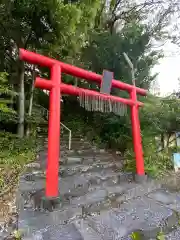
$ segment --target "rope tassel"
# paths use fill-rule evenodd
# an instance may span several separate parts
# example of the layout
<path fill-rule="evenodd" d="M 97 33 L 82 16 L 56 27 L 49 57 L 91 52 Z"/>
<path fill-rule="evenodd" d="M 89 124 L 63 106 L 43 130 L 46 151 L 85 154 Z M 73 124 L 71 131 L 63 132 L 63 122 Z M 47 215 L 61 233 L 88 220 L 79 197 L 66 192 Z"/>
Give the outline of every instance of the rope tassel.
<path fill-rule="evenodd" d="M 111 98 L 104 99 L 103 97 L 99 96 L 91 96 L 87 95 L 84 91 L 81 91 L 79 95 L 79 102 L 80 106 L 84 108 L 88 111 L 92 111 L 99 112 L 108 113 L 112 112 L 116 115 L 120 116 L 124 116 L 127 115 L 127 106 L 124 104 L 119 102 L 115 102 L 110 99 Z"/>

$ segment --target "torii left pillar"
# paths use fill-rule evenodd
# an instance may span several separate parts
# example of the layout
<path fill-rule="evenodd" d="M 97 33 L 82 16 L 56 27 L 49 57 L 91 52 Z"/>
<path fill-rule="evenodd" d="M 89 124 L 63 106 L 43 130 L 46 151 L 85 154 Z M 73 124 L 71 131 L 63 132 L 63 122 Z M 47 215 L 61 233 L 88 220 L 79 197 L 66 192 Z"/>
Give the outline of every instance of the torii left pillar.
<path fill-rule="evenodd" d="M 50 80 L 45 80 L 38 78 L 36 79 L 35 83 L 35 87 L 40 87 L 38 88 L 49 90 L 50 92 L 49 97 L 49 116 L 48 137 L 48 160 L 46 176 L 46 196 L 49 197 L 53 197 L 58 195 L 58 187 L 57 189 L 58 183 L 59 162 L 60 140 L 60 116 L 61 100 L 60 102 L 61 96 L 60 86 L 61 82 L 61 69 L 60 65 L 56 64 L 54 64 L 50 69 Z"/>

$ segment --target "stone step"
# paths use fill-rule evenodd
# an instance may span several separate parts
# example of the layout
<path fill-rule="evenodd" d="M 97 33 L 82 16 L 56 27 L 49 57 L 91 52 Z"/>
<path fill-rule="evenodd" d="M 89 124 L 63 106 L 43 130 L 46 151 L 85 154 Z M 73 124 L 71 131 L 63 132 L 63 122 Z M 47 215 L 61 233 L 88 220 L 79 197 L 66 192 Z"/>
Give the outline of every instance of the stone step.
<path fill-rule="evenodd" d="M 122 163 L 120 162 L 101 161 L 100 161 L 99 159 L 99 161 L 95 161 L 92 163 L 88 164 L 85 162 L 79 163 L 81 164 L 61 165 L 60 170 L 60 176 L 69 176 L 80 173 L 92 172 L 96 172 L 100 171 L 104 169 L 112 169 L 116 170 L 117 169 L 121 169 L 122 167 Z"/>
<path fill-rule="evenodd" d="M 97 167 L 94 166 L 94 173 L 92 168 L 90 173 L 88 168 L 84 168 L 83 171 L 78 173 L 81 174 L 76 177 L 75 173 L 77 173 L 77 169 L 71 169 L 69 173 L 65 174 L 62 170 L 60 173 L 63 177 L 59 179 L 59 183 L 60 195 L 63 199 L 63 197 L 67 198 L 76 196 L 80 196 L 88 192 L 89 188 L 92 184 L 100 184 L 105 182 L 109 185 L 115 184 L 120 182 L 133 179 L 131 174 L 128 175 L 120 173 L 116 173 L 112 170 L 113 166 L 109 164 L 105 166 L 107 167 L 102 168 L 100 173 L 97 171 Z M 19 187 L 20 191 L 25 197 L 25 202 L 27 198 L 28 199 L 41 198 L 44 193 L 45 183 L 46 179 L 45 172 L 41 171 L 37 171 L 35 172 L 26 173 L 26 174 L 20 178 Z M 34 200 L 34 205 L 37 205 L 37 200 Z M 38 197 L 39 193 L 41 195 Z M 100 167 L 98 170 L 100 171 Z"/>
<path fill-rule="evenodd" d="M 71 139 L 71 141 L 86 141 L 88 140 L 84 138 L 79 136 L 72 136 Z M 69 141 L 69 134 L 64 134 L 61 136 L 61 140 L 68 141 Z"/>
<path fill-rule="evenodd" d="M 72 142 L 71 145 L 71 149 L 78 150 L 82 150 L 80 149 L 84 150 L 83 149 L 87 150 L 93 148 L 91 147 L 93 146 L 88 143 L 80 143 L 76 142 L 78 143 Z M 69 143 L 67 142 L 68 143 L 64 142 L 61 142 L 60 146 L 62 147 L 60 148 L 65 148 L 69 147 Z"/>
<path fill-rule="evenodd" d="M 89 146 L 88 144 L 88 148 L 76 149 L 71 148 L 69 151 L 68 147 L 69 145 L 67 144 L 63 145 L 62 143 L 60 146 L 60 151 L 62 152 L 66 152 L 70 154 L 75 154 L 87 156 L 91 155 L 92 153 L 94 154 L 98 154 L 102 155 L 105 154 L 105 155 L 109 154 L 111 156 L 113 155 L 104 149 L 99 149 L 95 147 L 90 145 Z M 40 150 L 39 154 L 47 154 L 47 147 L 45 148 L 41 151 Z M 90 149 L 89 147 L 90 146 Z"/>
<path fill-rule="evenodd" d="M 71 139 L 71 144 L 77 145 L 75 144 L 84 145 L 91 145 L 92 147 L 92 145 L 89 141 L 82 139 Z M 61 138 L 61 142 L 60 142 L 63 146 L 64 142 L 65 144 L 69 143 L 69 139 L 65 140 Z"/>
<path fill-rule="evenodd" d="M 86 144 L 81 144 L 77 143 L 77 144 L 72 143 L 71 148 L 71 149 L 78 150 L 91 150 L 92 148 L 92 146 L 88 144 L 84 145 Z M 62 146 L 64 147 L 62 148 L 67 149 L 68 148 L 68 144 Z"/>
<path fill-rule="evenodd" d="M 78 150 L 77 151 L 78 154 L 81 155 L 86 156 L 87 155 L 88 156 L 92 154 L 92 153 L 96 154 L 100 153 L 104 153 L 101 149 L 97 149 L 92 147 L 92 149 Z"/>
<path fill-rule="evenodd" d="M 138 197 L 141 197 L 157 189 L 159 187 L 151 182 L 142 185 L 134 183 L 127 183 L 119 184 L 108 186 L 105 184 L 101 186 L 98 185 L 95 187 L 90 191 L 86 194 L 82 196 L 70 199 L 70 203 L 73 207 L 78 206 L 82 208 L 82 213 L 86 215 L 89 214 L 91 215 L 95 213 L 99 213 L 103 210 L 121 206 L 122 203 Z"/>
<path fill-rule="evenodd" d="M 36 236 L 33 236 L 33 239 L 37 239 L 37 236 L 41 236 L 41 239 L 46 240 L 50 240 L 54 239 L 61 240 L 66 239 L 71 240 L 83 240 L 81 233 L 79 232 L 73 223 L 71 223 L 69 224 L 64 226 L 62 225 L 52 226 L 47 229 L 44 230 L 41 234 L 42 235 L 36 233 Z"/>
<path fill-rule="evenodd" d="M 86 165 L 82 164 L 69 166 L 64 166 L 62 165 L 59 171 L 59 175 L 61 176 L 59 179 L 60 188 L 64 181 L 69 182 L 69 188 L 72 188 L 74 179 L 76 178 L 76 174 L 78 175 L 76 179 L 84 179 L 84 181 L 88 181 L 89 184 L 99 184 L 106 181 L 110 184 L 118 183 L 124 181 L 132 181 L 133 177 L 131 173 L 124 173 L 117 171 L 116 173 L 116 171 L 118 164 L 111 162 L 113 163 L 104 162 L 106 163 L 100 162 L 99 163 L 95 163 L 92 165 Z M 19 183 L 21 192 L 22 191 L 23 193 L 27 187 L 27 191 L 31 192 L 34 190 L 39 190 L 44 188 L 45 184 L 45 171 L 32 171 L 22 176 Z"/>
<path fill-rule="evenodd" d="M 111 154 L 104 152 L 104 153 L 100 150 L 96 150 L 96 149 L 92 147 L 88 147 L 86 150 L 86 148 L 81 150 L 77 149 L 73 149 L 69 150 L 68 147 L 68 145 L 62 145 L 64 146 L 60 146 L 60 152 L 62 157 L 63 155 L 70 156 L 80 156 L 82 157 L 98 155 L 99 154 L 100 156 L 107 155 L 111 156 Z M 45 149 L 44 150 L 39 152 L 38 155 L 39 156 L 42 158 L 47 157 L 47 148 Z"/>
<path fill-rule="evenodd" d="M 109 211 L 114 206 L 116 210 L 117 206 L 122 206 L 122 202 L 130 200 L 137 197 L 142 196 L 154 190 L 155 186 L 151 183 L 147 184 L 144 184 L 144 188 L 140 185 L 132 183 L 124 183 L 123 185 L 109 186 L 110 187 L 105 186 L 99 187 L 101 186 L 96 186 L 96 188 L 92 188 L 88 193 L 83 196 L 77 197 L 72 198 L 66 208 L 58 210 L 51 212 L 46 213 L 42 211 L 38 216 L 37 212 L 33 213 L 31 210 L 27 209 L 21 212 L 19 216 L 19 228 L 26 232 L 26 236 L 35 232 L 39 229 L 43 229 L 51 227 L 56 224 L 64 224 L 64 222 L 72 221 L 70 219 L 78 219 L 79 217 L 97 214 L 102 212 L 105 209 Z M 95 235 L 95 230 L 94 232 L 92 228 L 92 231 Z"/>
<path fill-rule="evenodd" d="M 100 171 L 95 171 L 93 172 L 91 171 L 83 174 L 86 179 L 92 184 L 99 184 L 105 182 L 106 182 L 111 185 L 120 183 L 121 182 L 128 181 L 132 181 L 133 179 L 132 173 L 123 173 L 119 171 L 117 171 L 117 172 L 110 168 L 105 169 L 101 169 L 100 167 Z"/>
<path fill-rule="evenodd" d="M 64 161 L 63 158 L 60 158 L 60 161 L 62 161 L 62 159 L 64 163 L 69 165 L 74 164 L 78 164 L 83 162 L 83 158 L 78 156 L 69 156 L 71 157 L 67 156 L 68 157 L 64 158 Z"/>
<path fill-rule="evenodd" d="M 88 169 L 84 169 L 84 173 L 81 172 L 80 175 L 76 176 L 77 175 L 67 176 L 59 179 L 59 189 L 60 193 L 59 198 L 64 200 L 73 197 L 79 197 L 84 195 L 88 193 L 91 186 L 100 184 L 101 186 L 106 187 L 113 186 L 119 184 L 124 184 L 124 182 L 131 182 L 133 177 L 131 173 L 126 173 L 116 172 L 107 165 L 109 168 L 102 168 L 97 171 L 97 167 L 94 167 L 94 172 L 88 172 Z M 45 183 L 45 174 L 42 172 L 32 173 L 26 174 L 21 177 L 19 184 L 19 189 L 24 197 L 25 201 L 33 200 L 33 206 L 31 203 L 31 207 L 39 207 L 42 205 L 41 201 L 44 195 Z M 60 203 L 58 201 L 57 205 Z"/>
<path fill-rule="evenodd" d="M 83 240 L 102 240 L 101 236 L 96 233 L 98 232 L 96 232 L 91 228 L 89 227 L 88 222 L 82 219 L 78 219 L 80 220 L 77 220 L 73 222 L 78 230 L 81 234 Z"/>
<path fill-rule="evenodd" d="M 22 197 L 24 200 L 24 206 L 30 208 L 37 209 L 41 209 L 52 210 L 55 208 L 60 208 L 65 204 L 69 204 L 69 200 L 72 206 L 76 205 L 82 207 L 87 212 L 96 212 L 102 206 L 108 207 L 109 200 L 112 200 L 118 204 L 129 199 L 146 194 L 160 187 L 156 185 L 152 182 L 147 183 L 143 185 L 127 182 L 128 178 L 132 180 L 132 175 L 128 174 L 118 173 L 114 175 L 114 179 L 108 175 L 112 175 L 112 171 L 103 171 L 102 175 L 95 174 L 95 179 L 89 178 L 88 180 L 87 174 L 80 176 L 72 176 L 60 179 L 59 184 L 60 193 L 58 197 L 51 202 L 46 201 L 44 198 L 45 194 L 44 190 L 45 180 L 39 180 L 29 181 L 20 182 L 20 189 Z M 102 200 L 103 204 L 97 206 Z M 105 194 L 103 198 L 101 193 Z M 91 203 L 89 202 L 91 199 Z"/>
<path fill-rule="evenodd" d="M 47 240 L 51 238 L 37 238 L 40 237 L 40 233 L 46 232 L 46 230 L 51 228 L 54 226 L 56 226 L 56 229 L 61 229 L 60 226 L 63 226 L 74 219 L 77 218 L 82 215 L 81 209 L 79 208 L 68 207 L 68 209 L 64 209 L 57 211 L 49 212 L 45 213 L 45 212 L 40 214 L 33 217 L 29 217 L 29 214 L 27 210 L 24 214 L 19 215 L 19 223 L 18 221 L 19 231 L 20 231 L 23 238 L 24 239 L 45 239 Z M 59 238 L 54 238 L 57 239 Z"/>
<path fill-rule="evenodd" d="M 99 155 L 84 156 L 80 156 L 76 155 L 69 156 L 67 155 L 60 158 L 60 161 L 64 162 L 65 164 L 69 165 L 77 163 L 91 164 L 95 164 L 93 163 L 97 162 L 99 163 L 104 162 L 102 163 L 107 162 L 112 162 L 113 159 L 111 155 L 107 154 L 108 155 L 101 155 L 97 154 Z M 113 161 L 118 163 L 120 164 L 121 163 L 122 165 L 122 159 L 117 159 L 119 160 Z"/>
<path fill-rule="evenodd" d="M 176 240 L 180 239 L 180 227 L 179 226 L 177 227 L 172 228 L 172 231 L 169 231 L 171 232 L 166 234 L 162 232 L 162 234 L 165 240 L 170 240 L 168 239 L 172 240 Z M 158 238 L 154 239 L 155 240 Z"/>
<path fill-rule="evenodd" d="M 94 155 L 90 154 L 92 155 L 82 156 L 82 157 L 84 161 L 88 162 L 90 160 L 91 162 L 92 158 L 94 161 L 94 159 L 99 160 L 104 160 L 111 161 L 113 159 L 111 155 L 107 153 L 108 154 L 95 154 L 97 153 L 93 154 Z"/>
<path fill-rule="evenodd" d="M 82 163 L 80 164 L 60 165 L 60 168 L 59 172 L 61 177 L 67 177 L 76 174 L 76 173 L 82 175 L 82 176 L 90 181 L 94 178 L 99 181 L 99 179 L 106 180 L 106 179 L 111 177 L 113 178 L 118 175 L 125 175 L 119 172 L 115 171 L 121 167 L 121 163 L 116 162 L 100 161 L 93 161 L 95 162 L 90 164 Z M 20 182 L 20 190 L 24 183 L 25 184 L 31 182 L 30 185 L 31 188 L 36 188 L 36 185 L 42 185 L 42 180 L 44 183 L 45 179 L 45 170 L 39 169 L 39 165 L 38 164 L 38 169 L 34 171 L 34 168 L 30 169 L 32 171 L 29 171 L 21 177 Z"/>
<path fill-rule="evenodd" d="M 112 157 L 111 155 L 107 153 L 108 154 L 92 154 L 89 156 L 76 155 L 73 151 L 70 151 L 70 155 L 68 152 L 66 154 L 62 153 L 61 154 L 60 159 L 60 163 L 71 164 L 76 164 L 83 163 L 88 164 L 96 162 L 100 162 L 111 161 Z M 44 152 L 40 152 L 37 157 L 37 162 L 39 162 L 41 168 L 42 167 L 44 170 L 46 167 L 47 155 L 47 151 L 42 151 Z"/>
<path fill-rule="evenodd" d="M 59 190 L 61 195 L 72 196 L 78 196 L 83 194 L 83 191 L 87 192 L 90 182 L 88 178 L 87 178 L 82 174 L 83 175 L 75 176 L 68 176 L 64 178 L 59 178 Z M 45 187 L 45 176 L 35 176 L 35 174 L 32 178 L 32 179 L 27 180 L 26 181 L 24 176 L 22 176 L 19 182 L 19 189 L 21 193 L 32 193 L 40 191 L 44 191 Z M 46 193 L 42 192 L 42 195 Z"/>
<path fill-rule="evenodd" d="M 102 212 L 99 216 L 91 217 L 88 218 L 88 225 L 95 231 L 99 233 L 102 237 L 102 239 L 111 240 L 113 235 L 114 239 L 132 239 L 133 232 L 142 236 L 138 239 L 150 239 L 155 238 L 156 240 L 157 234 L 161 231 L 165 232 L 174 226 L 178 221 L 177 216 L 171 209 L 167 208 L 156 202 L 144 196 L 143 198 L 139 199 L 135 199 L 122 204 L 121 204 L 120 208 L 114 209 L 107 211 Z"/>
<path fill-rule="evenodd" d="M 179 215 L 180 213 L 180 193 L 173 193 L 165 189 L 160 189 L 162 190 L 157 190 L 149 194 L 148 193 L 148 197 L 161 204 L 162 204 L 167 207 L 173 210 Z"/>
<path fill-rule="evenodd" d="M 77 144 L 79 143 L 74 144 L 72 143 L 70 151 L 69 148 L 69 144 L 68 142 L 66 143 L 61 143 L 60 148 L 60 152 L 62 152 L 67 153 L 71 151 L 78 152 L 78 151 L 80 152 L 87 151 L 91 152 L 95 152 L 97 151 L 96 148 L 88 144 L 84 145 L 85 144 Z M 44 149 L 46 152 L 48 148 L 48 146 L 45 146 Z"/>
<path fill-rule="evenodd" d="M 66 225 L 63 225 L 57 224 L 53 226 L 51 226 L 41 230 L 42 231 L 35 231 L 31 237 L 31 240 L 35 240 L 39 239 L 44 240 L 102 240 L 102 239 L 93 229 L 88 226 L 87 222 L 83 221 L 84 220 L 80 220 L 78 221 L 73 221 L 73 222 Z M 24 240 L 30 240 L 30 239 L 26 237 Z"/>
<path fill-rule="evenodd" d="M 86 157 L 99 156 L 107 156 L 107 155 L 111 157 L 112 159 L 112 155 L 110 153 L 106 152 L 102 152 L 101 150 L 97 150 L 92 148 L 91 149 L 77 150 L 73 150 L 63 149 L 63 151 L 61 147 L 61 154 L 65 154 L 69 156 L 78 156 L 86 158 Z"/>

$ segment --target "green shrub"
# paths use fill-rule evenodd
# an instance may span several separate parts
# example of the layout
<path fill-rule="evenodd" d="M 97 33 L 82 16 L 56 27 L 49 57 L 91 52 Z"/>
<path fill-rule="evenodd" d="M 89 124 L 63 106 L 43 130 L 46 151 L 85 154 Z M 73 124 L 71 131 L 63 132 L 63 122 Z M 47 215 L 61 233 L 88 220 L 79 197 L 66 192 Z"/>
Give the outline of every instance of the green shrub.
<path fill-rule="evenodd" d="M 17 179 L 19 174 L 23 171 L 25 165 L 30 162 L 34 160 L 36 156 L 36 152 L 39 147 L 40 149 L 42 145 L 42 141 L 41 141 L 35 136 L 31 136 L 30 138 L 26 138 L 20 139 L 15 135 L 3 132 L 0 132 L 0 191 L 1 193 L 2 189 L 6 188 L 12 183 L 11 181 L 13 180 L 13 185 L 16 178 Z"/>
<path fill-rule="evenodd" d="M 173 149 L 169 148 L 168 151 L 163 151 L 157 152 L 157 146 L 154 137 L 146 134 L 145 132 L 143 135 L 142 133 L 143 139 L 143 151 L 144 157 L 145 171 L 150 175 L 154 177 L 161 177 L 164 173 L 165 172 L 173 169 L 173 164 L 172 157 Z M 136 163 L 134 154 L 132 146 L 132 142 L 130 147 L 126 150 L 125 155 L 126 162 L 125 169 L 129 171 L 136 171 Z"/>

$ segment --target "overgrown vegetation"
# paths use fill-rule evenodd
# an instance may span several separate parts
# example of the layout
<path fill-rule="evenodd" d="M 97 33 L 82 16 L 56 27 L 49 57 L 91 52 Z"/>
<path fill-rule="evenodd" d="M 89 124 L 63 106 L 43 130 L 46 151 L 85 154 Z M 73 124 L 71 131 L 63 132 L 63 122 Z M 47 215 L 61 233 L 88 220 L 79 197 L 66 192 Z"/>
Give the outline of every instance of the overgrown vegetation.
<path fill-rule="evenodd" d="M 17 182 L 19 174 L 23 172 L 26 164 L 31 162 L 35 159 L 37 152 L 37 151 L 42 145 L 42 140 L 41 140 L 35 136 L 31 136 L 31 138 L 25 138 L 21 139 L 16 137 L 15 135 L 7 133 L 1 133 L 0 136 L 0 191 L 0 196 L 4 191 L 6 192 L 9 187 L 13 187 Z"/>
<path fill-rule="evenodd" d="M 154 51 L 153 46 L 154 42 L 174 41 L 178 43 L 178 25 L 174 26 L 171 21 L 175 15 L 178 21 L 179 1 L 154 1 L 148 0 L 139 2 L 120 0 L 113 1 L 86 0 L 80 1 L 38 0 L 15 0 L 13 1 L 1 1 L 0 7 L 0 129 L 2 133 L 0 137 L 1 147 L 0 163 L 2 172 L 7 173 L 14 171 L 18 173 L 25 163 L 33 160 L 36 146 L 37 126 L 47 128 L 48 94 L 32 87 L 37 74 L 44 77 L 49 78 L 49 73 L 46 69 L 21 62 L 18 57 L 18 48 L 23 48 L 38 52 L 87 69 L 100 73 L 105 69 L 113 71 L 115 78 L 131 84 L 131 75 L 123 56 L 123 52 L 127 53 L 136 68 L 136 85 L 144 88 L 149 89 L 156 76 L 151 76 L 151 70 L 163 56 L 162 50 Z M 87 112 L 78 105 L 77 98 L 64 96 L 62 121 L 72 128 L 73 132 L 78 129 L 80 133 L 87 136 L 98 143 L 120 151 L 127 157 L 127 169 L 134 168 L 134 157 L 132 153 L 132 141 L 131 134 L 130 113 L 125 117 L 118 117 L 112 114 L 106 114 Z M 171 136 L 173 132 L 179 130 L 179 100 L 175 98 L 159 98 L 151 95 L 140 99 L 146 103 L 140 114 L 145 158 L 147 171 L 156 176 L 161 171 L 172 168 L 171 151 L 163 151 L 158 155 L 155 137 L 161 136 L 161 144 L 163 149 L 169 148 L 164 143 L 163 139 L 165 135 Z M 63 75 L 63 82 L 98 90 L 96 85 L 71 76 Z M 8 183 L 1 173 L 0 191 Z M 128 97 L 126 93 L 113 89 L 111 94 Z M 168 30 L 176 26 L 176 36 Z"/>

